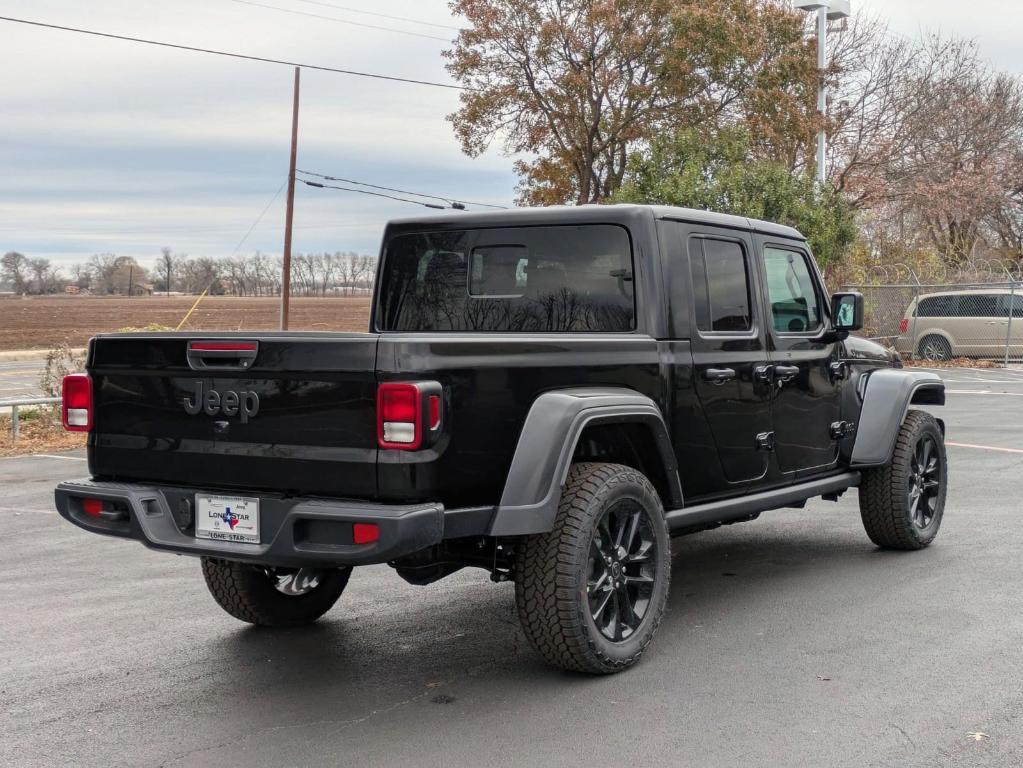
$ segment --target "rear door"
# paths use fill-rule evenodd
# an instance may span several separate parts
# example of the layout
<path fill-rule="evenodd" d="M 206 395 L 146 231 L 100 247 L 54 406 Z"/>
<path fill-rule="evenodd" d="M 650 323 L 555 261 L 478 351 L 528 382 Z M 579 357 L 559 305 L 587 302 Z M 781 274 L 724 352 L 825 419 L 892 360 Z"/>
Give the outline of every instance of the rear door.
<path fill-rule="evenodd" d="M 725 485 L 717 491 L 734 492 L 766 476 L 769 468 L 771 417 L 765 329 L 760 314 L 758 284 L 752 258 L 752 241 L 747 233 L 715 228 L 691 228 L 686 240 L 692 284 L 691 321 L 691 344 L 694 368 L 694 385 L 703 414 L 709 425 L 724 475 Z"/>
<path fill-rule="evenodd" d="M 838 459 L 838 436 L 832 432 L 840 420 L 842 370 L 839 364 L 839 345 L 826 339 L 829 329 L 826 298 L 814 263 L 809 253 L 802 245 L 789 241 L 773 241 L 758 237 L 762 276 L 765 287 L 765 311 L 773 379 L 772 412 L 778 461 L 782 472 L 790 475 L 809 474 L 830 468 Z"/>

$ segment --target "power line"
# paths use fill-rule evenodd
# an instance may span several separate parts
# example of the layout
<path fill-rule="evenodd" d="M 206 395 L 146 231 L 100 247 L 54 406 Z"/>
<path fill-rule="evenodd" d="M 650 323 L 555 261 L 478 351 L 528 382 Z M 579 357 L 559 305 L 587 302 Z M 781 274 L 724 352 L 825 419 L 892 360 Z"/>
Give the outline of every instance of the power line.
<path fill-rule="evenodd" d="M 383 80 L 458 90 L 474 90 L 460 85 L 420 80 L 302 63 L 190 46 L 102 32 L 80 28 L 52 24 L 4 16 L 0 16 L 0 21 L 5 21 L 39 27 L 79 33 L 93 36 L 146 44 L 175 49 L 223 56 L 238 59 L 289 66 Z"/>
<path fill-rule="evenodd" d="M 447 207 L 436 204 L 399 197 L 382 193 L 321 183 L 302 179 L 297 180 L 311 187 L 320 188 L 328 188 L 374 196 L 423 206 L 429 208 L 443 210 Z"/>
<path fill-rule="evenodd" d="M 273 196 L 258 216 L 232 251 L 232 257 L 236 255 L 245 242 L 273 204 L 277 200 L 288 181 L 287 175 Z"/>
<path fill-rule="evenodd" d="M 444 201 L 450 204 L 454 203 L 506 210 L 508 206 L 503 206 L 470 201 L 461 199 L 414 192 L 406 190 L 361 182 L 349 179 L 331 176 L 302 170 L 296 172 L 331 181 L 335 181 L 365 187 L 419 197 Z"/>
<path fill-rule="evenodd" d="M 236 3 L 272 10 L 279 12 L 325 20 L 376 30 L 447 42 L 451 42 L 449 38 L 417 32 L 402 30 L 360 22 L 342 19 L 336 17 L 264 4 L 250 0 L 229 0 Z"/>
<path fill-rule="evenodd" d="M 367 11 L 317 0 L 295 0 L 295 1 L 317 6 L 326 7 L 353 13 L 406 22 L 439 28 L 455 30 L 460 32 L 461 28 L 457 26 L 426 21 L 399 16 Z"/>

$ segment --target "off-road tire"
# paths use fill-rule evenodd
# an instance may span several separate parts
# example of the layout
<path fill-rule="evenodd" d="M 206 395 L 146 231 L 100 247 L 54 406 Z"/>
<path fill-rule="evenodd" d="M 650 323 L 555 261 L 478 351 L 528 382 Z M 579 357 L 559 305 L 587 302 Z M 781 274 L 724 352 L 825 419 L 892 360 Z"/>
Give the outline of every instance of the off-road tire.
<path fill-rule="evenodd" d="M 918 348 L 918 358 L 923 360 L 946 361 L 952 359 L 952 352 L 950 344 L 944 337 L 932 334 L 924 337 L 919 343 Z"/>
<path fill-rule="evenodd" d="M 515 572 L 517 608 L 524 634 L 530 643 L 550 664 L 572 671 L 601 674 L 618 672 L 635 664 L 646 649 L 663 617 L 670 581 L 670 538 L 661 502 L 656 490 L 642 473 L 630 467 L 606 463 L 578 463 L 571 466 L 552 530 L 526 539 L 518 549 Z M 650 566 L 653 586 L 641 620 L 630 636 L 619 642 L 612 642 L 602 635 L 593 618 L 587 590 L 591 562 L 589 558 L 596 528 L 606 512 L 624 499 L 632 506 L 639 504 L 650 522 L 646 530 L 656 554 Z"/>
<path fill-rule="evenodd" d="M 901 550 L 918 550 L 926 547 L 934 540 L 940 528 L 947 491 L 947 461 L 943 437 L 936 418 L 925 412 L 910 409 L 900 428 L 891 460 L 884 466 L 863 471 L 858 492 L 861 515 L 864 527 L 871 541 L 882 548 Z M 926 437 L 932 438 L 937 451 L 939 488 L 936 498 L 936 511 L 928 524 L 922 528 L 913 521 L 908 493 L 912 482 L 914 454 L 918 444 Z"/>
<path fill-rule="evenodd" d="M 277 590 L 273 581 L 262 567 L 236 562 L 203 557 L 201 564 L 206 584 L 215 601 L 229 614 L 242 621 L 265 627 L 294 627 L 314 622 L 334 605 L 346 587 L 351 573 L 351 568 L 325 570 L 318 585 L 305 594 L 287 595 Z"/>

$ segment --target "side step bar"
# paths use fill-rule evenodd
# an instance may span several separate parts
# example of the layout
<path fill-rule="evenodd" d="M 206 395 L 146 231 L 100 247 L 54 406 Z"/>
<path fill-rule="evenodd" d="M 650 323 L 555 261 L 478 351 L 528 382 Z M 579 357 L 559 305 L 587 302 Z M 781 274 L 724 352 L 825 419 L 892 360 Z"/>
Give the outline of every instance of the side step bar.
<path fill-rule="evenodd" d="M 725 500 L 711 502 L 668 511 L 666 517 L 670 531 L 706 524 L 722 523 L 743 518 L 753 514 L 783 507 L 826 494 L 842 491 L 859 484 L 860 472 L 847 472 L 842 474 L 799 484 Z"/>

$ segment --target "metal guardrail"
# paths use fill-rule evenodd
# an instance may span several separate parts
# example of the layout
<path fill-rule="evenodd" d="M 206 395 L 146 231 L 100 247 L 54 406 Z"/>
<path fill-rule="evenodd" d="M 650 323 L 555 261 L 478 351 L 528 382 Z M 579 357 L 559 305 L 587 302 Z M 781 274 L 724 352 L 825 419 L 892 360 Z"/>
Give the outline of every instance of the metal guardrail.
<path fill-rule="evenodd" d="M 11 408 L 11 429 L 12 441 L 17 441 L 19 434 L 19 408 L 27 406 L 48 405 L 61 403 L 62 398 L 58 397 L 36 397 L 34 398 L 19 398 L 4 400 L 0 400 L 0 409 L 7 408 Z"/>

